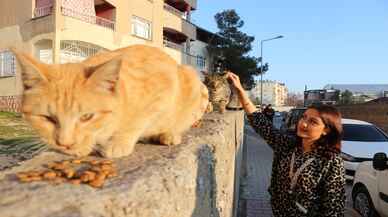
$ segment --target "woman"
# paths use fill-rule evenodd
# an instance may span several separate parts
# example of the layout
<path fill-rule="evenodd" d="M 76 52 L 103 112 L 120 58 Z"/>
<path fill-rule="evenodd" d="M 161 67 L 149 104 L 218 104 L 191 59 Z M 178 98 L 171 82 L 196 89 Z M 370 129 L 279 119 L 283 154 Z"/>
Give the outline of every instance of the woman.
<path fill-rule="evenodd" d="M 273 128 L 271 123 L 261 112 L 257 111 L 255 107 L 249 99 L 242 87 L 238 76 L 230 72 L 227 77 L 238 91 L 240 101 L 243 106 L 253 128 L 263 137 L 273 150 L 274 156 L 273 160 L 271 184 L 269 190 L 271 197 L 271 203 L 274 216 L 284 217 L 322 216 L 333 217 L 340 216 L 344 216 L 345 194 L 345 172 L 343 161 L 340 156 L 342 132 L 341 115 L 334 107 L 323 105 L 309 107 L 305 112 L 302 118 L 298 123 L 296 135 L 283 135 L 277 130 Z"/>

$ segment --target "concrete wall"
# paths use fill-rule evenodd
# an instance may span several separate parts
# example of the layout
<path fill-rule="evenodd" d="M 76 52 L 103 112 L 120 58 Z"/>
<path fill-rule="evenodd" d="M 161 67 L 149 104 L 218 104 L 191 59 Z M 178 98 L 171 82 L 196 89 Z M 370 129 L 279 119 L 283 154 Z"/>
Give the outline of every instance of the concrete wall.
<path fill-rule="evenodd" d="M 0 28 L 5 27 L 11 26 L 19 24 L 20 25 L 32 17 L 33 11 L 33 2 L 35 2 L 35 0 L 25 0 L 21 1 L 7 0 L 1 0 L 0 3 Z"/>
<path fill-rule="evenodd" d="M 356 105 L 338 106 L 337 107 L 341 112 L 344 118 L 357 119 L 369 122 L 374 124 L 381 128 L 387 133 L 388 133 L 388 104 L 376 104 L 372 105 L 354 104 Z"/>
<path fill-rule="evenodd" d="M 242 158 L 243 120 L 243 113 L 239 111 L 228 111 L 223 115 L 212 113 L 205 116 L 201 127 L 192 129 L 183 137 L 183 144 L 169 148 L 165 146 L 146 144 L 138 144 L 134 153 L 130 156 L 114 160 L 118 168 L 119 176 L 107 181 L 103 189 L 95 189 L 85 185 L 77 186 L 67 184 L 53 185 L 42 182 L 23 184 L 16 181 L 13 174 L 21 171 L 42 169 L 44 165 L 50 162 L 66 159 L 68 156 L 49 151 L 44 152 L 32 159 L 12 168 L 0 172 L 0 191 L 2 195 L 0 199 L 0 216 L 27 217 L 54 217 L 67 216 L 82 217 L 87 216 L 148 217 L 233 217 L 235 204 L 237 204 L 240 168 Z"/>
<path fill-rule="evenodd" d="M 20 78 L 20 76 L 14 76 L 12 77 L 0 77 L 0 92 L 2 96 L 7 96 L 20 95 L 20 94 L 22 90 L 22 86 Z"/>

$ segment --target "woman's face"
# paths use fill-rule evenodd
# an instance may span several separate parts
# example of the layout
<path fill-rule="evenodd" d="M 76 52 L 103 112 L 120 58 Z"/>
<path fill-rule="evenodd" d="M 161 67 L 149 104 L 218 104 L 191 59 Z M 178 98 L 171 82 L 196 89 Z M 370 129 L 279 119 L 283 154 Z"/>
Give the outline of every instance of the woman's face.
<path fill-rule="evenodd" d="M 319 115 L 319 112 L 315 109 L 307 109 L 300 120 L 299 120 L 297 128 L 297 135 L 303 139 L 307 139 L 313 141 L 315 141 L 319 139 L 322 135 L 326 135 L 327 131 L 327 130 L 323 121 Z"/>

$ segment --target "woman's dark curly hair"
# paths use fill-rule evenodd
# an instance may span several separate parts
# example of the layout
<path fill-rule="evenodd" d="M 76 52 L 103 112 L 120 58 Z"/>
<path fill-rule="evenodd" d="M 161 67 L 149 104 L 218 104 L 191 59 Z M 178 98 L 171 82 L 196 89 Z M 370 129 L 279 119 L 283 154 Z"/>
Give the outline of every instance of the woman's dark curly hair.
<path fill-rule="evenodd" d="M 320 117 L 325 125 L 325 127 L 329 129 L 329 131 L 326 135 L 322 135 L 315 144 L 315 148 L 324 153 L 324 155 L 329 157 L 336 153 L 341 153 L 341 142 L 343 135 L 343 130 L 341 120 L 341 115 L 339 111 L 334 107 L 329 105 L 321 104 L 315 104 L 308 107 L 308 109 L 314 109 L 318 112 Z"/>

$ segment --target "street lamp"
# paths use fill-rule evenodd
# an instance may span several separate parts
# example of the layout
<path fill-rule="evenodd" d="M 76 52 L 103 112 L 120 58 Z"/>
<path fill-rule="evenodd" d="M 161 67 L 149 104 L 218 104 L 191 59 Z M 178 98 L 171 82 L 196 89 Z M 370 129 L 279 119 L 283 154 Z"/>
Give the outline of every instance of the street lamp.
<path fill-rule="evenodd" d="M 260 88 L 261 90 L 260 95 L 261 93 L 260 100 L 260 105 L 262 105 L 263 99 L 263 42 L 282 38 L 285 36 L 279 35 L 279 36 L 267 39 L 261 40 L 260 42 L 261 52 L 260 59 L 261 65 L 260 70 L 261 68 L 260 79 Z"/>

